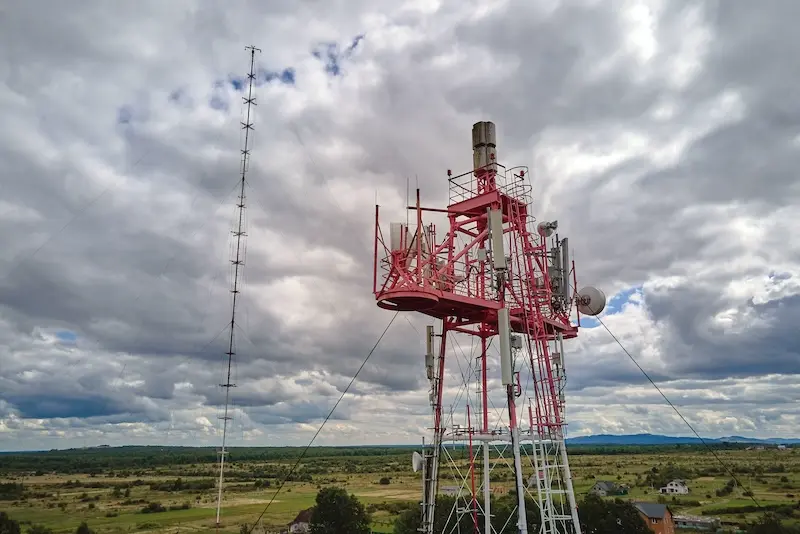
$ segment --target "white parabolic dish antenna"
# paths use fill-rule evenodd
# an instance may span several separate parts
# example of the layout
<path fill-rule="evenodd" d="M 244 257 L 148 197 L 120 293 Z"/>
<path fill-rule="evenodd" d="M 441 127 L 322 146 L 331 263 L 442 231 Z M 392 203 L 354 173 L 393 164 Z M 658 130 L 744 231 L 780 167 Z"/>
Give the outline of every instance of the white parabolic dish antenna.
<path fill-rule="evenodd" d="M 546 237 L 551 237 L 555 229 L 557 229 L 558 224 L 557 221 L 549 222 L 542 221 L 537 226 L 537 231 L 541 236 Z"/>
<path fill-rule="evenodd" d="M 418 452 L 414 451 L 412 455 L 412 467 L 414 472 L 418 472 L 422 467 L 423 463 L 423 458 Z"/>
<path fill-rule="evenodd" d="M 579 312 L 584 315 L 591 316 L 599 315 L 604 310 L 606 303 L 606 295 L 600 290 L 591 286 L 587 286 L 579 291 L 577 301 Z"/>

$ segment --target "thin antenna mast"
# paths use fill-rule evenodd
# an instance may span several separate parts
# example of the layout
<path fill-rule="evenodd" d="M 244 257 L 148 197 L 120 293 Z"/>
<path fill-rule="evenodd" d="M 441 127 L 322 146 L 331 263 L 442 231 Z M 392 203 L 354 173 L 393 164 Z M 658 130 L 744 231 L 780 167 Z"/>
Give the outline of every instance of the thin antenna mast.
<path fill-rule="evenodd" d="M 236 238 L 236 246 L 235 257 L 230 261 L 234 267 L 233 286 L 231 292 L 233 296 L 231 314 L 229 344 L 229 349 L 226 353 L 227 357 L 227 371 L 226 382 L 220 386 L 225 388 L 225 402 L 223 419 L 223 433 L 220 454 L 217 507 L 216 512 L 216 528 L 220 528 L 220 520 L 223 490 L 223 480 L 226 451 L 226 443 L 228 422 L 231 418 L 229 415 L 230 388 L 235 387 L 231 382 L 231 372 L 233 357 L 235 355 L 234 346 L 235 324 L 237 299 L 239 291 L 239 276 L 241 268 L 244 264 L 243 255 L 243 239 L 246 235 L 244 227 L 245 192 L 246 176 L 249 166 L 250 151 L 249 146 L 249 135 L 253 128 L 251 120 L 251 107 L 256 105 L 253 93 L 253 88 L 255 77 L 255 52 L 261 50 L 251 45 L 245 48 L 250 52 L 250 70 L 248 76 L 248 95 L 242 99 L 246 105 L 246 120 L 240 124 L 245 131 L 244 146 L 241 150 L 241 171 L 239 200 L 237 204 L 238 210 L 238 223 L 237 230 L 233 233 Z"/>

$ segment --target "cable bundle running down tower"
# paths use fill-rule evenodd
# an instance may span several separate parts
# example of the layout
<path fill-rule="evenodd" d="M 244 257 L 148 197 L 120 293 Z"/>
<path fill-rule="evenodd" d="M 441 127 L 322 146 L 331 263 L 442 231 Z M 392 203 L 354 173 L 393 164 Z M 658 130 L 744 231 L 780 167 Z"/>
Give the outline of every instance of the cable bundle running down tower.
<path fill-rule="evenodd" d="M 246 235 L 244 225 L 245 195 L 246 176 L 249 168 L 250 152 L 249 146 L 250 134 L 253 129 L 253 124 L 251 120 L 251 108 L 256 105 L 253 89 L 255 81 L 255 53 L 262 51 L 254 46 L 249 46 L 245 48 L 250 52 L 250 70 L 248 74 L 248 95 L 242 99 L 246 107 L 246 120 L 240 124 L 245 132 L 243 148 L 241 152 L 240 187 L 237 206 L 238 210 L 238 222 L 237 229 L 233 232 L 236 242 L 234 257 L 231 261 L 234 268 L 232 287 L 232 301 L 229 340 L 227 355 L 227 371 L 225 384 L 219 385 L 225 389 L 225 398 L 224 413 L 221 417 L 223 424 L 222 445 L 220 451 L 217 508 L 216 512 L 216 527 L 220 528 L 220 521 L 223 492 L 224 471 L 226 452 L 226 443 L 229 417 L 230 389 L 236 385 L 231 382 L 231 371 L 233 359 L 235 352 L 235 327 L 237 299 L 239 292 L 239 278 L 240 272 L 244 265 L 243 252 L 243 239 Z"/>
<path fill-rule="evenodd" d="M 527 167 L 505 168 L 496 161 L 495 125 L 487 121 L 473 125 L 473 170 L 455 177 L 448 171 L 450 202 L 446 209 L 421 208 L 419 189 L 413 210 L 416 224 L 390 223 L 388 240 L 384 239 L 376 205 L 373 290 L 379 307 L 390 310 L 417 311 L 441 322 L 441 334 L 435 335 L 433 326 L 428 327 L 425 359 L 433 417 L 433 441 L 413 458 L 414 470 L 422 470 L 423 482 L 421 533 L 434 534 L 457 532 L 507 533 L 516 513 L 516 532 L 527 534 L 529 520 L 538 525 L 540 534 L 581 534 L 565 445 L 563 340 L 576 337 L 581 315 L 597 315 L 605 307 L 605 295 L 591 286 L 575 294 L 576 276 L 566 240 L 554 235 L 558 222 L 541 222 L 534 228 L 534 218 L 529 212 L 532 188 L 527 179 Z M 454 402 L 466 391 L 465 426 L 443 418 L 447 345 L 457 343 L 459 334 L 480 339 L 480 356 L 469 367 Z M 506 416 L 494 407 L 487 357 L 491 338 L 498 336 L 501 387 L 494 390 L 507 411 Z M 515 495 L 516 510 L 503 526 L 491 513 L 492 493 L 511 489 Z M 451 470 L 449 478 L 458 485 L 440 490 L 456 497 L 451 510 L 436 514 L 440 464 L 444 461 Z M 438 240 L 434 224 L 423 225 L 423 211 L 446 214 L 450 228 L 442 240 Z M 504 462 L 513 474 L 514 486 L 492 488 L 492 471 Z M 462 444 L 468 459 L 459 462 L 454 450 L 442 446 L 445 441 Z M 526 510 L 526 496 L 537 505 L 539 514 Z M 577 325 L 569 320 L 577 307 Z M 528 409 L 518 406 L 520 396 Z M 513 459 L 503 457 L 510 449 Z M 476 481 L 476 467 L 481 479 Z"/>

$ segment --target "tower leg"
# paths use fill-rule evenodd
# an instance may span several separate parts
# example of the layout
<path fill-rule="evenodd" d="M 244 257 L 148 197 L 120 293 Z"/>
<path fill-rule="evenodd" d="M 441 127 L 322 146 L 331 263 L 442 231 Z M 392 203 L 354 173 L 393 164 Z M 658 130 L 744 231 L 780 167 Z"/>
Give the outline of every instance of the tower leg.
<path fill-rule="evenodd" d="M 482 444 L 483 462 L 483 485 L 484 507 L 484 534 L 491 534 L 492 530 L 491 523 L 491 496 L 490 473 L 490 450 L 488 441 Z M 482 325 L 481 332 L 481 394 L 482 416 L 482 431 L 485 435 L 489 432 L 488 421 L 488 381 L 487 377 L 488 373 L 487 358 L 487 339 L 485 335 L 484 327 Z"/>
<path fill-rule="evenodd" d="M 573 524 L 573 529 L 576 534 L 581 534 L 581 528 L 578 515 L 577 505 L 572 482 L 571 472 L 568 461 L 565 443 L 562 433 L 562 437 L 559 444 L 561 451 L 561 455 L 563 467 L 563 475 L 567 492 L 569 506 L 570 506 Z"/>
<path fill-rule="evenodd" d="M 489 443 L 484 441 L 482 448 L 483 448 L 483 484 L 484 506 L 484 534 L 491 534 L 492 530 L 491 523 L 491 508 L 490 469 L 490 456 Z"/>
<path fill-rule="evenodd" d="M 560 367 L 559 400 L 560 422 L 562 426 L 558 430 L 559 443 L 562 465 L 562 475 L 567 493 L 567 499 L 574 527 L 573 528 L 575 534 L 581 534 L 581 530 L 573 484 L 566 448 L 564 427 L 563 423 L 566 417 L 565 412 L 565 404 L 563 400 L 563 390 L 565 386 L 566 379 L 565 362 L 565 355 L 563 339 L 563 335 L 559 333 L 556 340 L 556 349 L 560 354 Z M 564 263 L 566 269 L 566 260 Z"/>
<path fill-rule="evenodd" d="M 514 460 L 516 487 L 518 502 L 518 527 L 520 534 L 527 534 L 527 518 L 525 502 L 525 487 L 521 461 L 519 429 L 517 423 L 515 400 L 514 389 L 514 385 L 507 385 L 508 407 L 511 437 Z"/>

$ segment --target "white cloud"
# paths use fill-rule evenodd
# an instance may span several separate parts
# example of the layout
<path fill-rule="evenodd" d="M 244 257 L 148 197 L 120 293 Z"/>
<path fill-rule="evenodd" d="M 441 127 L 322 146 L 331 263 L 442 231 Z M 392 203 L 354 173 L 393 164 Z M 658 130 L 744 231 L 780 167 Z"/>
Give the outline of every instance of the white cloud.
<path fill-rule="evenodd" d="M 556 219 L 574 248 L 581 283 L 601 286 L 610 296 L 641 286 L 641 292 L 602 319 L 690 419 L 705 434 L 790 435 L 797 429 L 799 345 L 794 334 L 798 310 L 797 165 L 797 112 L 793 104 L 796 33 L 787 15 L 774 25 L 767 8 L 721 4 L 712 10 L 681 2 L 628 2 L 618 11 L 601 2 L 420 2 L 336 2 L 279 6 L 237 2 L 225 7 L 187 0 L 172 4 L 149 2 L 110 10 L 95 1 L 66 11 L 37 1 L 9 8 L 0 23 L 0 115 L 1 226 L 0 282 L 0 449 L 109 443 L 216 443 L 229 304 L 229 262 L 240 145 L 241 96 L 228 81 L 246 73 L 245 44 L 259 45 L 262 71 L 293 73 L 293 84 L 276 80 L 259 85 L 247 196 L 247 258 L 237 339 L 234 443 L 301 444 L 310 439 L 390 317 L 371 300 L 372 228 L 376 195 L 385 221 L 405 219 L 406 184 L 420 185 L 426 205 L 446 204 L 446 169 L 463 170 L 471 164 L 469 128 L 477 119 L 497 122 L 501 160 L 531 165 L 537 219 Z M 319 442 L 416 443 L 429 424 L 421 341 L 425 318 L 401 316 L 367 366 Z M 572 434 L 638 432 L 688 433 L 602 327 L 588 328 L 568 348 L 570 426 Z M 448 394 L 455 396 L 471 350 L 467 340 L 448 367 Z M 75 333 L 73 342 L 58 337 L 61 330 Z"/>

